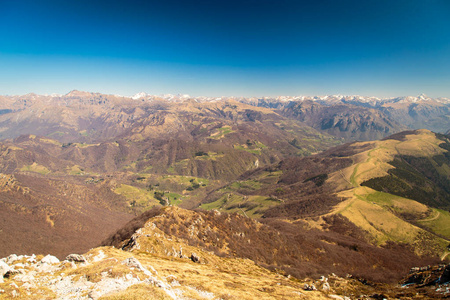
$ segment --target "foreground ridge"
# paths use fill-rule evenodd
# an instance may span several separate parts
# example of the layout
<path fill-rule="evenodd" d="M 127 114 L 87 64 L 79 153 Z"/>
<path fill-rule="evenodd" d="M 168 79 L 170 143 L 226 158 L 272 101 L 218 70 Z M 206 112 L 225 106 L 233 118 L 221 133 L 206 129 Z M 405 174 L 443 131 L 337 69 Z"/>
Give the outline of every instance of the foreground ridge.
<path fill-rule="evenodd" d="M 180 254 L 184 251 L 187 255 L 193 248 L 186 245 L 184 250 L 177 251 L 166 251 L 166 255 L 137 251 L 125 251 L 110 247 L 101 247 L 93 249 L 83 255 L 71 254 L 62 261 L 51 255 L 11 255 L 0 260 L 0 299 L 137 299 L 298 299 L 383 299 L 397 298 L 406 299 L 425 299 L 446 297 L 450 291 L 448 271 L 450 266 L 441 265 L 434 267 L 413 268 L 407 276 L 398 285 L 376 284 L 349 276 L 345 278 L 332 274 L 315 279 L 308 278 L 300 280 L 277 271 L 273 272 L 258 266 L 252 260 L 235 258 L 222 258 L 198 249 L 188 257 Z M 161 242 L 164 236 L 153 235 L 153 243 Z"/>
<path fill-rule="evenodd" d="M 289 277 L 269 271 L 257 266 L 251 260 L 221 258 L 201 251 L 202 259 L 208 259 L 207 263 L 194 262 L 193 259 L 187 259 L 141 253 L 132 253 L 109 247 L 95 248 L 84 255 L 70 255 L 63 262 L 52 256 L 23 256 L 11 255 L 1 260 L 1 264 L 3 276 L 0 285 L 0 299 L 40 299 L 49 297 L 59 299 L 253 299 L 260 297 L 267 299 L 297 298 L 312 299 L 327 299 L 329 295 L 336 299 L 348 299 L 333 294 L 330 285 L 338 286 L 347 280 L 334 276 L 317 280 L 299 281 Z"/>
<path fill-rule="evenodd" d="M 159 210 L 160 215 L 154 214 L 136 229 L 128 233 L 120 230 L 106 242 L 116 244 L 118 248 L 106 246 L 95 248 L 82 255 L 71 254 L 61 261 L 53 255 L 13 255 L 0 259 L 0 299 L 41 299 L 45 298 L 60 299 L 256 299 L 292 299 L 301 297 L 303 299 L 379 299 L 386 298 L 421 299 L 444 297 L 449 293 L 449 266 L 442 265 L 437 267 L 415 267 L 399 284 L 375 283 L 350 275 L 338 276 L 333 273 L 311 278 L 298 279 L 277 268 L 270 271 L 252 260 L 231 255 L 218 255 L 175 235 L 168 234 L 158 227 L 164 227 L 166 219 L 178 217 L 180 221 L 187 220 L 192 225 L 189 229 L 191 238 L 203 236 L 206 243 L 211 242 L 215 229 L 211 223 L 205 222 L 207 215 L 174 207 L 167 207 Z M 248 218 L 213 211 L 209 214 L 225 219 L 233 227 L 237 226 L 237 222 Z M 260 227 L 265 225 L 249 219 L 247 223 Z M 247 237 L 243 232 L 237 237 L 231 230 L 231 235 L 237 238 Z M 203 235 L 203 228 L 213 233 L 209 235 Z M 216 235 L 216 241 L 223 237 Z"/>

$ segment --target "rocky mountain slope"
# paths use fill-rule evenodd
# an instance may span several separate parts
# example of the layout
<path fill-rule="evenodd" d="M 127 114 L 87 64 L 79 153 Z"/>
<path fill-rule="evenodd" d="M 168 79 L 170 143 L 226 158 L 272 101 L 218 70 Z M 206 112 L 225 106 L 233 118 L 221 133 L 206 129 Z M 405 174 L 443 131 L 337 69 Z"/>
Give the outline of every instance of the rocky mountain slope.
<path fill-rule="evenodd" d="M 192 246 L 192 237 L 200 237 L 204 243 L 213 243 L 219 241 L 220 229 L 215 225 L 230 223 L 236 225 L 242 217 L 218 213 L 192 212 L 173 207 L 168 207 L 145 215 L 133 221 L 108 240 L 119 244 L 123 250 L 110 247 L 101 247 L 93 249 L 83 255 L 73 254 L 69 255 L 62 261 L 51 255 L 26 256 L 13 254 L 0 260 L 0 299 L 41 299 L 45 298 L 70 299 L 253 299 L 288 299 L 301 297 L 303 299 L 375 299 L 386 298 L 421 299 L 445 297 L 448 289 L 448 277 L 441 276 L 439 282 L 428 276 L 426 281 L 420 279 L 427 272 L 437 277 L 447 266 L 418 268 L 412 268 L 409 275 L 401 280 L 403 285 L 373 283 L 364 279 L 348 275 L 343 277 L 330 273 L 312 278 L 298 279 L 275 267 L 270 271 L 249 259 L 240 258 L 232 252 L 218 256 L 201 245 Z M 167 216 L 175 227 L 174 217 L 184 221 L 191 221 L 190 237 L 167 233 L 177 231 L 166 227 L 163 221 Z M 239 233 L 241 239 L 253 239 L 238 228 L 228 228 L 230 234 Z M 139 228 L 126 238 L 123 234 L 138 223 Z M 253 222 L 253 224 L 263 229 L 266 225 Z M 218 219 L 219 223 L 213 223 L 214 218 Z M 231 221 L 223 222 L 222 217 Z M 209 233 L 204 235 L 205 228 Z M 219 234 L 213 237 L 214 232 Z"/>
<path fill-rule="evenodd" d="M 310 276 L 317 277 L 326 273 L 334 273 L 343 277 L 348 274 L 368 280 L 390 282 L 400 279 L 401 275 L 417 264 L 426 264 L 433 261 L 425 257 L 417 257 L 410 248 L 391 244 L 386 247 L 377 247 L 370 244 L 362 231 L 342 217 L 334 216 L 327 218 L 321 227 L 310 228 L 306 222 L 299 220 L 292 222 L 277 218 L 273 218 L 257 221 L 238 214 L 231 215 L 217 211 L 189 211 L 174 207 L 148 211 L 135 219 L 108 239 L 102 243 L 124 249 L 157 253 L 161 247 L 178 254 L 180 248 L 176 245 L 154 244 L 145 237 L 154 235 L 153 230 L 157 228 L 173 239 L 182 239 L 185 244 L 211 251 L 220 257 L 237 257 L 250 259 L 260 265 L 273 270 L 281 270 L 287 274 L 299 278 Z M 374 265 L 378 265 L 376 272 L 372 269 Z"/>
<path fill-rule="evenodd" d="M 439 98 L 433 99 L 424 95 L 381 99 L 376 97 L 330 95 L 322 97 L 288 97 L 249 99 L 240 99 L 245 103 L 250 103 L 256 106 L 268 107 L 281 110 L 284 115 L 304 120 L 308 125 L 336 136 L 342 137 L 349 141 L 356 140 L 375 140 L 406 129 L 428 129 L 436 132 L 445 133 L 450 127 L 450 100 L 446 98 Z"/>
<path fill-rule="evenodd" d="M 61 262 L 53 256 L 39 257 L 9 256 L 6 260 L 9 273 L 0 285 L 0 299 L 8 299 L 12 297 L 20 299 L 41 299 L 45 298 L 58 299 L 204 299 L 227 298 L 253 299 L 260 296 L 269 299 L 291 298 L 305 295 L 307 299 L 321 299 L 324 294 L 318 291 L 304 291 L 300 282 L 293 281 L 280 274 L 272 273 L 267 270 L 257 266 L 249 260 L 220 258 L 200 251 L 202 258 L 209 261 L 199 263 L 191 260 L 162 254 L 156 255 L 145 253 L 130 253 L 111 248 L 96 248 L 83 255 L 72 255 Z"/>
<path fill-rule="evenodd" d="M 383 112 L 374 108 L 370 108 L 344 103 L 338 103 L 331 105 L 324 105 L 317 102 L 309 101 L 304 101 L 300 102 L 293 102 L 286 106 L 282 111 L 283 115 L 297 119 L 314 128 L 328 133 L 334 136 L 342 137 L 346 140 L 374 140 L 382 138 L 399 131 L 405 130 L 409 127 L 403 125 L 394 117 L 390 117 Z"/>

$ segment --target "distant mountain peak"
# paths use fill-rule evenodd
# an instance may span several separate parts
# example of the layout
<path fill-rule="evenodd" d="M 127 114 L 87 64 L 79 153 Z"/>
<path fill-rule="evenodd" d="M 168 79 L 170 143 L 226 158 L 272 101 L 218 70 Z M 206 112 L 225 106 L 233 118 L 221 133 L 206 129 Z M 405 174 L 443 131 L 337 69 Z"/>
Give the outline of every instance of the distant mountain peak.
<path fill-rule="evenodd" d="M 140 92 L 136 94 L 131 97 L 131 98 L 135 100 L 147 97 L 150 95 L 144 92 Z"/>
<path fill-rule="evenodd" d="M 421 100 L 425 100 L 428 101 L 433 99 L 429 97 L 426 95 L 427 94 L 421 93 L 417 98 Z"/>
<path fill-rule="evenodd" d="M 71 91 L 64 96 L 68 97 L 84 97 L 93 95 L 94 93 L 83 91 L 73 90 Z"/>

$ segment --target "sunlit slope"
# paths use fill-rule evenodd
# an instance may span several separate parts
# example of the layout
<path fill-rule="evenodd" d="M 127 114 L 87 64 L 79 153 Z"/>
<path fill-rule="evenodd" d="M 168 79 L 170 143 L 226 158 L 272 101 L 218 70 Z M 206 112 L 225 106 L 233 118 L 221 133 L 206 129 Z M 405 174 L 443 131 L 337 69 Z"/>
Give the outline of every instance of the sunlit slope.
<path fill-rule="evenodd" d="M 345 200 L 335 208 L 334 213 L 338 213 L 344 216 L 361 228 L 367 231 L 378 244 L 383 244 L 389 241 L 401 242 L 414 245 L 418 253 L 443 253 L 448 245 L 450 219 L 447 213 L 441 213 L 435 208 L 448 206 L 450 202 L 449 195 L 447 188 L 449 175 L 448 152 L 446 148 L 448 141 L 443 137 L 426 130 L 419 130 L 412 132 L 400 134 L 381 141 L 372 142 L 370 149 L 352 156 L 354 163 L 350 166 L 331 175 L 329 181 L 338 191 L 337 196 Z"/>
<path fill-rule="evenodd" d="M 313 228 L 303 220 L 290 221 L 276 218 L 265 218 L 258 221 L 238 214 L 229 214 L 216 211 L 190 211 L 173 206 L 152 209 L 135 218 L 102 243 L 106 245 L 133 251 L 189 257 L 195 246 L 222 257 L 238 257 L 251 259 L 258 264 L 273 270 L 280 270 L 298 278 L 334 273 L 341 277 L 348 274 L 376 281 L 396 281 L 415 264 L 426 264 L 437 260 L 416 256 L 408 246 L 391 244 L 387 247 L 379 247 L 366 240 L 364 231 L 339 215 L 323 217 L 322 228 Z M 200 253 L 196 252 L 203 260 L 207 262 L 209 258 Z"/>
<path fill-rule="evenodd" d="M 436 255 L 444 256 L 448 245 L 450 220 L 446 211 L 449 204 L 449 143 L 445 136 L 435 134 L 427 130 L 416 130 L 397 134 L 380 141 L 351 143 L 334 148 L 314 156 L 302 158 L 294 157 L 283 160 L 278 164 L 252 171 L 232 183 L 222 187 L 209 194 L 201 207 L 205 209 L 217 209 L 223 211 L 239 213 L 251 217 L 300 219 L 307 220 L 312 226 L 321 227 L 320 217 L 339 214 L 347 218 L 353 223 L 366 232 L 367 237 L 376 245 L 386 245 L 392 242 L 409 244 L 413 246 L 417 254 Z"/>

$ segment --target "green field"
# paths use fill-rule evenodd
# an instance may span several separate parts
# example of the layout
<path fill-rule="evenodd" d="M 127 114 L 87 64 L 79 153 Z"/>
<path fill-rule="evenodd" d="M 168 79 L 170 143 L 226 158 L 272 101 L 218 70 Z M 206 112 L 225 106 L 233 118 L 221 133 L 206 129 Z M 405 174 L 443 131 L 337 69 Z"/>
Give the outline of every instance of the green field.
<path fill-rule="evenodd" d="M 154 192 L 152 191 L 124 184 L 122 184 L 114 190 L 114 192 L 121 195 L 125 197 L 129 206 L 134 207 L 143 208 L 141 209 L 149 208 L 155 205 L 160 205 L 160 201 L 154 197 Z"/>
<path fill-rule="evenodd" d="M 46 175 L 50 173 L 51 171 L 44 166 L 40 165 L 38 165 L 35 161 L 34 163 L 30 165 L 26 165 L 21 168 L 20 171 L 31 172 L 38 173 L 44 175 Z"/>
<path fill-rule="evenodd" d="M 267 146 L 262 143 L 258 141 L 253 141 L 255 142 L 249 142 L 246 144 L 239 145 L 234 145 L 233 148 L 237 150 L 242 150 L 253 154 L 257 154 L 259 155 L 263 149 L 267 148 Z"/>
<path fill-rule="evenodd" d="M 85 175 L 86 173 L 80 166 L 76 165 L 70 167 L 68 166 L 66 169 L 69 175 Z"/>
<path fill-rule="evenodd" d="M 450 239 L 450 213 L 447 211 L 439 209 L 434 209 L 433 207 L 432 212 L 432 213 L 428 218 L 424 219 L 418 221 L 419 224 L 424 226 L 436 233 Z"/>
<path fill-rule="evenodd" d="M 220 128 L 217 128 L 217 131 L 210 135 L 209 139 L 214 139 L 218 140 L 224 138 L 225 136 L 226 135 L 234 132 L 236 131 L 232 130 L 231 126 L 224 126 Z"/>
<path fill-rule="evenodd" d="M 252 196 L 244 196 L 236 194 L 227 194 L 219 199 L 213 202 L 201 205 L 200 208 L 207 210 L 215 209 L 220 211 L 224 211 L 230 213 L 237 213 L 242 214 L 248 217 L 255 218 L 259 218 L 263 215 L 264 211 L 273 206 L 279 204 L 279 201 L 271 198 L 270 197 L 254 195 Z"/>

